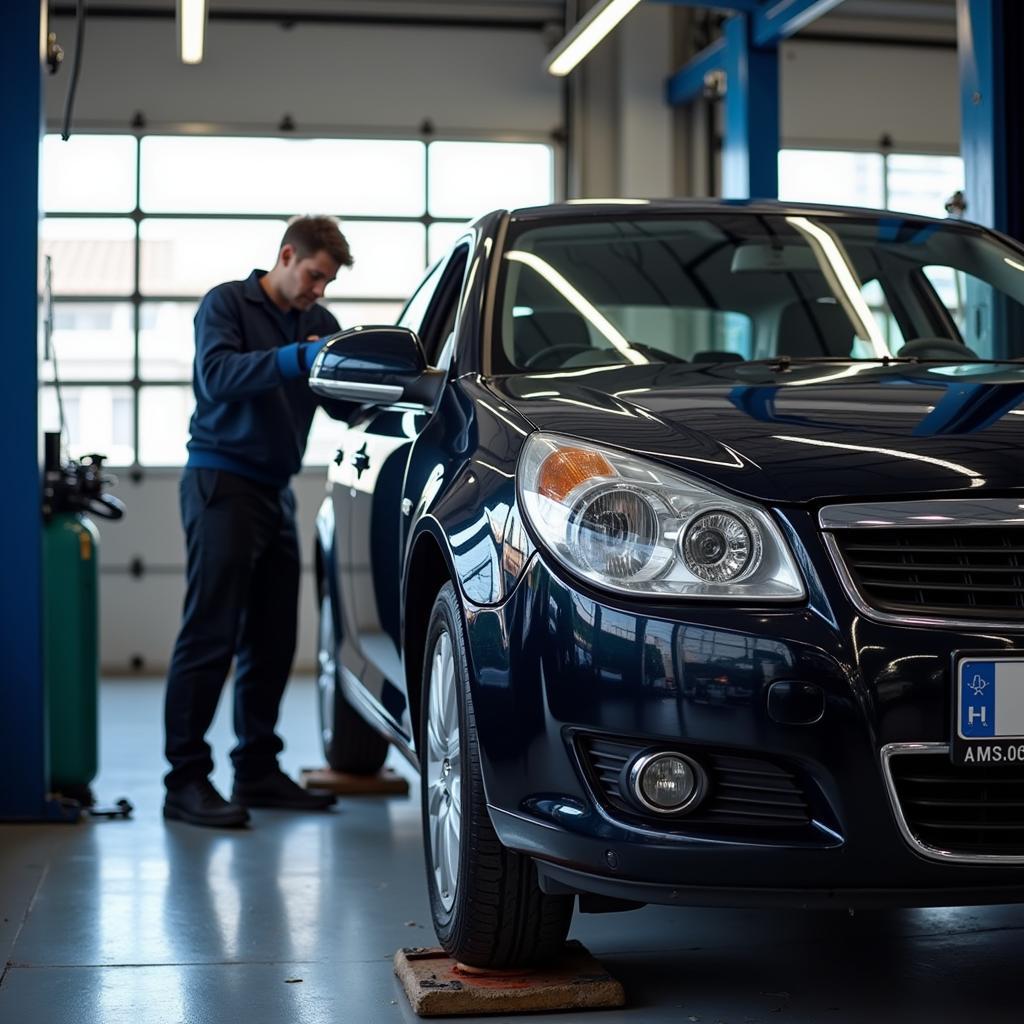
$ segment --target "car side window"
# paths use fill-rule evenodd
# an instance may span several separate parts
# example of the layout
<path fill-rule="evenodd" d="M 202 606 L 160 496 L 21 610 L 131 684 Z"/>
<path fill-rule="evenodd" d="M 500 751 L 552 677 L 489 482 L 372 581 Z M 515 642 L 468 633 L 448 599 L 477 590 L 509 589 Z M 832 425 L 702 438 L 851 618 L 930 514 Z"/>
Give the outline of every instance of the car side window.
<path fill-rule="evenodd" d="M 433 298 L 446 266 L 446 262 L 441 260 L 432 267 L 404 307 L 396 325 L 405 327 L 419 333 L 425 316 Z"/>
<path fill-rule="evenodd" d="M 470 246 L 462 243 L 444 265 L 444 269 L 419 330 L 420 336 L 428 364 L 435 367 L 447 340 L 454 330 Z"/>

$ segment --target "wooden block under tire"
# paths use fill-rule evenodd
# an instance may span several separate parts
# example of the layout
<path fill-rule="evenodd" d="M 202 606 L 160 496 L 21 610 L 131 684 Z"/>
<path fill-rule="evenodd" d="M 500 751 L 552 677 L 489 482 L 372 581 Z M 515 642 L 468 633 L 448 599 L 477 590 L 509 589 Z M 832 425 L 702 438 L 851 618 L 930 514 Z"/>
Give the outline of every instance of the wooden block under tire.
<path fill-rule="evenodd" d="M 458 1016 L 622 1007 L 625 1003 L 623 988 L 578 941 L 566 942 L 564 953 L 556 962 L 528 970 L 490 971 L 460 966 L 439 948 L 403 948 L 394 955 L 394 970 L 402 983 L 414 1012 L 421 1017 Z"/>
<path fill-rule="evenodd" d="M 384 768 L 378 774 L 370 776 L 356 775 L 334 771 L 328 768 L 317 769 L 303 768 L 300 773 L 300 784 L 306 788 L 326 791 L 345 796 L 400 795 L 404 796 L 409 794 L 409 782 L 390 768 Z"/>

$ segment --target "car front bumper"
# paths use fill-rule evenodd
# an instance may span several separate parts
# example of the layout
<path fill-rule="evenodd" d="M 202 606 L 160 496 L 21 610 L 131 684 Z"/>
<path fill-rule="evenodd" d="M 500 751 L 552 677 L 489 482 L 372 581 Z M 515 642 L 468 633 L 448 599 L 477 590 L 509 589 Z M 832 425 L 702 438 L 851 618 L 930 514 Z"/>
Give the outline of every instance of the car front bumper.
<path fill-rule="evenodd" d="M 990 860 L 935 854 L 909 834 L 887 784 L 882 752 L 913 744 L 940 745 L 949 741 L 952 657 L 954 650 L 1014 649 L 1015 637 L 874 623 L 856 613 L 839 589 L 804 604 L 745 610 L 687 603 L 653 605 L 614 600 L 565 579 L 537 556 L 502 606 L 466 609 L 472 691 L 486 791 L 493 824 L 503 844 L 537 859 L 544 887 L 658 903 L 752 905 L 948 905 L 1024 900 L 1024 865 L 1003 857 Z M 753 827 L 688 827 L 686 819 L 664 823 L 611 806 L 580 748 L 587 736 L 680 750 L 703 762 L 710 756 L 768 759 L 794 775 L 807 795 L 810 823 L 799 829 L 768 821 Z M 818 721 L 790 724 L 769 713 L 768 693 L 779 682 L 807 683 L 821 691 L 823 713 Z"/>

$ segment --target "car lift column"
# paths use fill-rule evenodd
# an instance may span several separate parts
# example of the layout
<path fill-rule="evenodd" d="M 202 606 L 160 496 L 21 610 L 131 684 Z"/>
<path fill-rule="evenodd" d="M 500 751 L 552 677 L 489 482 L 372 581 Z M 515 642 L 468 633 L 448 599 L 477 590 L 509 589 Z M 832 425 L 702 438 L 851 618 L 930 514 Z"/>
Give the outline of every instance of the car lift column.
<path fill-rule="evenodd" d="M 1024 5 L 1018 0 L 957 0 L 957 26 L 961 89 L 961 151 L 965 165 L 967 217 L 1020 239 L 1024 237 L 1024 157 L 1022 151 L 1021 99 L 1024 82 Z"/>
<path fill-rule="evenodd" d="M 791 0 L 775 3 L 759 0 L 725 0 L 721 3 L 694 3 L 689 0 L 659 0 L 693 6 L 727 8 L 737 12 L 725 22 L 723 36 L 694 57 L 666 83 L 667 102 L 674 105 L 690 102 L 707 92 L 725 95 L 725 123 L 721 194 L 728 198 L 778 198 L 779 96 L 778 44 L 839 4 L 843 0 Z"/>
<path fill-rule="evenodd" d="M 0 64 L 4 69 L 4 86 L 0 93 L 0 121 L 6 134 L 4 187 L 7 240 L 0 253 L 0 274 L 5 290 L 5 319 L 3 371 L 0 375 L 0 433 L 5 447 L 4 562 L 0 577 L 0 633 L 3 655 L 0 671 L 0 820 L 41 820 L 55 816 L 46 800 L 46 739 L 42 633 L 42 546 L 40 437 L 38 423 L 37 281 L 39 218 L 39 170 L 42 127 L 42 70 L 45 41 L 45 2 L 20 0 L 4 9 L 5 32 L 0 33 Z"/>
<path fill-rule="evenodd" d="M 966 218 L 1024 240 L 1024 158 L 1020 103 L 1024 86 L 1024 4 L 1019 0 L 957 0 L 957 26 L 961 92 L 961 149 L 965 172 Z M 1009 355 L 1007 340 L 1024 330 L 1024 316 L 1015 304 L 992 308 L 986 293 L 969 280 L 967 284 L 967 319 L 965 339 L 969 345 L 997 358 Z M 997 339 L 990 352 L 980 347 L 986 336 Z"/>

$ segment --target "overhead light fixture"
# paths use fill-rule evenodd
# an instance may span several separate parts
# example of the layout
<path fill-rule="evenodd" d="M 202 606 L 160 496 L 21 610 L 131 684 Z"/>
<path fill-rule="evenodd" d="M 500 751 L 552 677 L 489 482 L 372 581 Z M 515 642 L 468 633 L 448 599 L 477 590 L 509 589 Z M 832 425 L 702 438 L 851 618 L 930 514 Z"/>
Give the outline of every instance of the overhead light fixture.
<path fill-rule="evenodd" d="M 205 32 L 207 16 L 207 0 L 177 0 L 177 23 L 180 59 L 183 63 L 193 65 L 201 63 L 203 57 Z"/>
<path fill-rule="evenodd" d="M 642 0 L 599 0 L 547 56 L 544 67 L 550 74 L 561 77 L 569 74 Z"/>

